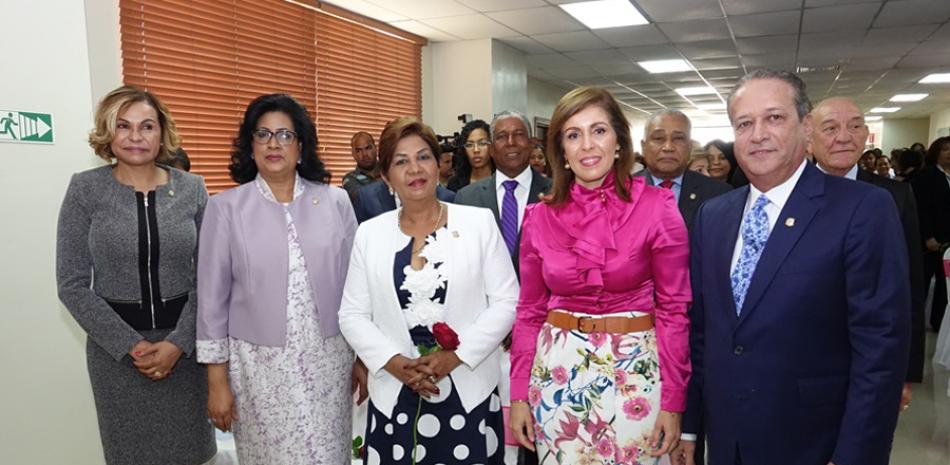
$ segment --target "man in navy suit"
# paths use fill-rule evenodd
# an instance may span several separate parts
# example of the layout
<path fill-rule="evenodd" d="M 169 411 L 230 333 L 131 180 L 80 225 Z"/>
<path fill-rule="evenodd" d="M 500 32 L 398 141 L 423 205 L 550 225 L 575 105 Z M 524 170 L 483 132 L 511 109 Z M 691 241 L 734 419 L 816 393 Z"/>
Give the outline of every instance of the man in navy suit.
<path fill-rule="evenodd" d="M 705 424 L 710 465 L 886 465 L 888 461 L 908 359 L 911 303 L 907 251 L 897 245 L 905 242 L 896 206 L 887 191 L 874 186 L 824 174 L 805 160 L 805 149 L 812 127 L 806 116 L 810 109 L 803 82 L 792 73 L 758 69 L 740 80 L 727 105 L 735 136 L 735 150 L 739 164 L 751 184 L 705 202 L 697 216 L 691 238 L 691 276 L 695 303 L 689 312 L 692 325 L 690 339 L 693 368 L 683 432 L 692 434 Z M 686 440 L 673 459 L 690 464 L 695 444 Z"/>
<path fill-rule="evenodd" d="M 354 206 L 354 210 L 359 224 L 385 212 L 397 209 L 397 201 L 396 197 L 389 189 L 388 185 L 383 180 L 379 180 L 365 186 L 361 187 L 357 190 Z M 455 193 L 441 186 L 437 186 L 436 194 L 440 201 L 452 203 L 455 198 Z"/>

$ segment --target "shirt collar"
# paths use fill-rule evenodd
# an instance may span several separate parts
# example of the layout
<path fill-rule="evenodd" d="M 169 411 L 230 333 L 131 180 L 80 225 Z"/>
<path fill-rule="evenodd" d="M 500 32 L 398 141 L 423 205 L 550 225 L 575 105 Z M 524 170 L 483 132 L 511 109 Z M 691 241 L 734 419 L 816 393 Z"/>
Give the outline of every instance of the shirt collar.
<path fill-rule="evenodd" d="M 856 180 L 859 169 L 857 163 L 842 177 L 853 180 Z M 821 171 L 826 174 L 829 174 L 823 168 L 820 164 L 816 163 L 815 166 Z"/>
<path fill-rule="evenodd" d="M 680 174 L 680 175 L 670 179 L 673 183 L 673 184 L 678 186 L 682 186 L 682 183 L 685 172 Z M 653 186 L 659 186 L 664 179 L 656 177 L 651 171 L 650 176 L 653 182 Z"/>
<path fill-rule="evenodd" d="M 768 191 L 763 193 L 750 183 L 749 205 L 753 205 L 760 195 L 766 194 L 770 202 L 778 207 L 779 211 L 783 209 L 794 188 L 802 174 L 808 161 L 804 159 L 791 177 L 779 185 L 774 187 Z"/>
<path fill-rule="evenodd" d="M 499 170 L 495 170 L 495 179 L 496 191 L 504 188 L 503 183 L 509 180 L 513 180 L 517 181 L 519 186 L 524 186 L 526 189 L 529 188 L 532 180 L 532 175 L 531 171 L 532 169 L 529 165 L 520 173 L 514 178 L 510 178 Z"/>

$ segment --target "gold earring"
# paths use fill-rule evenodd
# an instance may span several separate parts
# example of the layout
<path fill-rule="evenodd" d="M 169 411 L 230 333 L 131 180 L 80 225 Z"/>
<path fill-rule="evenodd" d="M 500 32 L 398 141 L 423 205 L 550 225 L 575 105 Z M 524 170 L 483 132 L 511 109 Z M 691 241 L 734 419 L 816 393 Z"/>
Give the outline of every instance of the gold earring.
<path fill-rule="evenodd" d="M 570 167 L 569 163 L 565 163 L 564 168 L 569 171 L 570 171 L 571 168 Z"/>

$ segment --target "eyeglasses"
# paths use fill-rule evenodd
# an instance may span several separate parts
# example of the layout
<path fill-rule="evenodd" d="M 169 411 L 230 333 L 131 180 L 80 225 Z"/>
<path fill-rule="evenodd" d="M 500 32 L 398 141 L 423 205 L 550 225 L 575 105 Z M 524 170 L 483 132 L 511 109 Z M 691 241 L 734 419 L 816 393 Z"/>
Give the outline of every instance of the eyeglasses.
<path fill-rule="evenodd" d="M 281 145 L 284 146 L 291 144 L 297 139 L 297 134 L 294 132 L 289 130 L 283 129 L 273 132 L 265 128 L 261 128 L 254 131 L 252 135 L 254 142 L 262 145 L 267 144 L 271 141 L 272 137 L 276 137 L 277 142 Z"/>
<path fill-rule="evenodd" d="M 467 142 L 462 146 L 465 148 L 470 150 L 475 148 L 476 144 L 479 148 L 486 148 L 492 144 L 487 140 L 480 140 L 476 142 Z"/>

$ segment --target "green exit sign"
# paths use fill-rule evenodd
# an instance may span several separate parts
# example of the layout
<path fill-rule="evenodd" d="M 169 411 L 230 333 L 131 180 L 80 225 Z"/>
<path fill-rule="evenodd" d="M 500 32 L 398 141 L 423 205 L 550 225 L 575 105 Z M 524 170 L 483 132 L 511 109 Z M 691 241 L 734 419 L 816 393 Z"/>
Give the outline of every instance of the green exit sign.
<path fill-rule="evenodd" d="M 0 142 L 45 143 L 54 143 L 54 137 L 52 115 L 47 113 L 40 113 L 9 110 L 0 110 Z"/>

